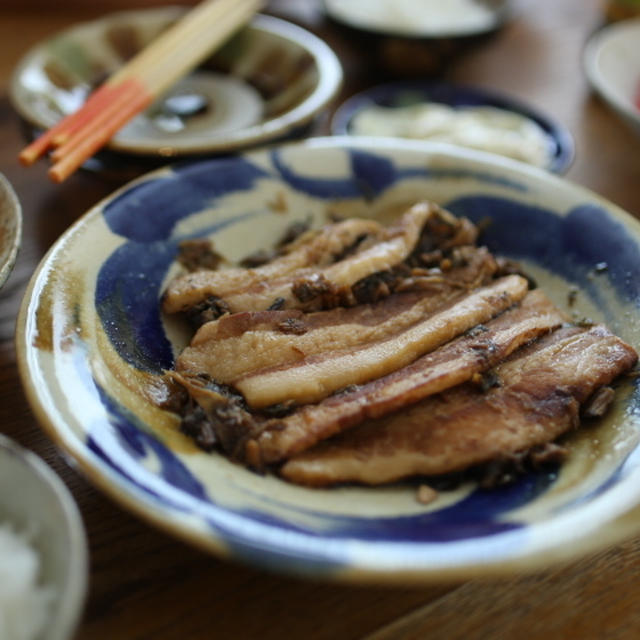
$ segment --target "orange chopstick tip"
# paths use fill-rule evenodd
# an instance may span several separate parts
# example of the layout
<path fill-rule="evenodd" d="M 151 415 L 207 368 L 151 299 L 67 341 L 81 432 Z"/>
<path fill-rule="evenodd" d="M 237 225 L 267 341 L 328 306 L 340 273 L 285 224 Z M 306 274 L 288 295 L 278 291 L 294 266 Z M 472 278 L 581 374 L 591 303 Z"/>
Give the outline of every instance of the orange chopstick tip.
<path fill-rule="evenodd" d="M 20 163 L 26 166 L 30 166 L 36 162 L 48 149 L 50 147 L 51 139 L 49 132 L 45 132 L 37 138 L 21 151 L 18 157 Z"/>
<path fill-rule="evenodd" d="M 78 110 L 62 119 L 19 154 L 20 162 L 27 167 L 53 148 L 50 158 L 54 164 L 47 174 L 55 182 L 62 182 L 109 141 L 128 121 L 151 104 L 155 98 L 166 90 L 223 42 L 238 28 L 250 19 L 261 3 L 256 0 L 203 0 L 198 6 L 155 39 L 152 44 L 141 51 L 90 95 Z"/>
<path fill-rule="evenodd" d="M 38 158 L 40 154 L 33 150 L 27 147 L 20 152 L 18 159 L 21 164 L 26 167 L 33 165 Z"/>
<path fill-rule="evenodd" d="M 54 182 L 59 184 L 65 180 L 73 171 L 73 170 L 67 172 L 62 168 L 57 165 L 55 165 L 48 170 L 48 175 L 50 179 Z"/>

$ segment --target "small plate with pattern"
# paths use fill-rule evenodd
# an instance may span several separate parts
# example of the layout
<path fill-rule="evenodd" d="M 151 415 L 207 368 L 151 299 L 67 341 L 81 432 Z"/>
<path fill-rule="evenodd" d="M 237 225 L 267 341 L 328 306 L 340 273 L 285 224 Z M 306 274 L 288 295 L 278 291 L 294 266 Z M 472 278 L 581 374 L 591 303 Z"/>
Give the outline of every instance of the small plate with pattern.
<path fill-rule="evenodd" d="M 270 16 L 258 15 L 194 72 L 181 79 L 168 93 L 131 121 L 113 137 L 108 146 L 109 150 L 141 156 L 161 157 L 221 153 L 294 134 L 310 122 L 335 95 L 343 78 L 338 58 L 323 41 L 300 27 Z M 184 13 L 178 6 L 112 13 L 97 20 L 76 25 L 34 47 L 19 62 L 12 78 L 10 96 L 14 107 L 25 120 L 36 128 L 49 128 L 63 116 L 78 109 L 91 91 Z"/>

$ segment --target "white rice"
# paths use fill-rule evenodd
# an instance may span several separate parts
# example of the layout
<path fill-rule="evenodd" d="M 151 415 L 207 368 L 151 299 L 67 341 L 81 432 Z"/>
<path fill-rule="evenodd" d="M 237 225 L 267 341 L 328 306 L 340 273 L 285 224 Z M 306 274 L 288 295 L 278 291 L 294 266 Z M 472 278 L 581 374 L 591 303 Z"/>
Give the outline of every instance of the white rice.
<path fill-rule="evenodd" d="M 47 621 L 54 594 L 52 588 L 40 585 L 40 558 L 37 551 L 30 544 L 27 536 L 19 534 L 11 526 L 0 524 L 0 639 L 5 640 L 35 640 L 43 630 Z"/>

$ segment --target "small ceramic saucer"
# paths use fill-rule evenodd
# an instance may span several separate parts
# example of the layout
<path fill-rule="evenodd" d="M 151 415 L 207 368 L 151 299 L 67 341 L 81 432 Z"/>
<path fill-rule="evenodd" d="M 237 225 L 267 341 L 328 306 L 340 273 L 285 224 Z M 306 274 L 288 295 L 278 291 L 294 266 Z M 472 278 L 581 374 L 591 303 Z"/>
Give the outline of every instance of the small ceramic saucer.
<path fill-rule="evenodd" d="M 337 57 L 323 41 L 300 27 L 273 17 L 258 15 L 249 25 L 238 32 L 193 74 L 186 77 L 169 92 L 117 133 L 109 144 L 111 150 L 143 156 L 183 156 L 226 152 L 280 138 L 310 122 L 332 99 L 341 83 L 342 71 Z M 161 8 L 114 13 L 95 21 L 79 24 L 36 46 L 19 63 L 12 79 L 10 94 L 14 107 L 27 122 L 39 129 L 48 128 L 64 115 L 78 109 L 88 93 L 180 16 L 184 10 L 176 7 Z"/>

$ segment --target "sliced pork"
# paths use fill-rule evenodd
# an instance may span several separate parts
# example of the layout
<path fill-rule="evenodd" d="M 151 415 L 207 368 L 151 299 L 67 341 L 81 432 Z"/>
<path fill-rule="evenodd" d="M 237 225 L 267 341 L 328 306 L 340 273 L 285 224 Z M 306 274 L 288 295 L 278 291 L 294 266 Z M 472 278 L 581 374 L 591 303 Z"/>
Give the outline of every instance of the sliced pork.
<path fill-rule="evenodd" d="M 553 305 L 517 265 L 493 257 L 486 248 L 476 246 L 478 230 L 469 220 L 456 218 L 432 203 L 418 203 L 387 228 L 372 220 L 346 220 L 304 234 L 264 255 L 256 268 L 204 269 L 173 280 L 162 299 L 165 312 L 184 312 L 199 329 L 166 378 L 179 389 L 170 399 L 182 416 L 181 428 L 205 450 L 217 449 L 255 469 L 279 468 L 285 479 L 321 487 L 343 482 L 381 484 L 412 476 L 448 473 L 546 446 L 577 423 L 580 416 L 602 416 L 615 395 L 607 384 L 636 363 L 635 351 L 603 327 L 581 328 L 567 325 L 567 317 Z"/>
<path fill-rule="evenodd" d="M 218 382 L 231 383 L 245 375 L 268 368 L 299 362 L 321 353 L 335 352 L 388 339 L 413 326 L 437 310 L 445 308 L 466 295 L 468 288 L 488 284 L 496 269 L 495 261 L 485 249 L 475 249 L 464 267 L 453 268 L 431 280 L 429 286 L 414 287 L 412 291 L 391 294 L 376 303 L 362 304 L 348 308 L 339 307 L 331 310 L 308 313 L 295 309 L 239 312 L 204 324 L 195 334 L 190 345 L 180 355 L 176 363 L 176 370 L 183 372 L 206 373 Z"/>
<path fill-rule="evenodd" d="M 188 392 L 207 418 L 201 427 L 219 434 L 218 440 L 230 455 L 242 459 L 257 467 L 281 461 L 369 418 L 382 416 L 467 380 L 493 366 L 522 345 L 565 322 L 565 318 L 540 291 L 533 291 L 521 303 L 485 325 L 476 326 L 471 331 L 410 365 L 359 387 L 344 390 L 318 403 L 305 405 L 280 418 L 270 418 L 269 414 L 251 412 L 240 396 L 226 391 L 206 377 L 190 375 L 171 374 Z"/>
<path fill-rule="evenodd" d="M 395 225 L 384 229 L 374 220 L 354 219 L 327 226 L 319 232 L 306 234 L 294 242 L 288 253 L 254 269 L 201 270 L 177 278 L 168 285 L 163 298 L 164 312 L 173 313 L 187 310 L 211 299 L 223 302 L 221 309 L 230 312 L 270 309 L 275 305 L 279 308 L 300 308 L 311 310 L 357 303 L 350 287 L 359 281 L 377 273 L 384 272 L 400 264 L 417 248 L 442 246 L 447 249 L 475 239 L 475 227 L 467 221 L 460 221 L 433 204 L 419 203 L 410 208 Z"/>
<path fill-rule="evenodd" d="M 287 401 L 299 404 L 315 402 L 344 387 L 361 384 L 378 378 L 409 364 L 422 355 L 433 350 L 478 324 L 485 322 L 525 297 L 528 286 L 526 280 L 513 274 L 476 290 L 444 309 L 427 316 L 421 321 L 389 338 L 362 347 L 333 351 L 329 344 L 326 353 L 306 357 L 296 363 L 254 372 L 233 381 L 233 386 L 241 392 L 251 408 L 260 408 Z"/>
<path fill-rule="evenodd" d="M 262 283 L 270 280 L 310 266 L 323 266 L 333 261 L 335 255 L 341 254 L 363 236 L 373 235 L 377 237 L 382 236 L 384 232 L 383 227 L 374 220 L 360 219 L 352 219 L 335 224 L 327 225 L 322 230 L 306 232 L 290 246 L 287 253 L 255 269 L 235 268 L 220 270 L 199 270 L 177 278 L 170 283 L 163 296 L 163 307 L 166 312 L 173 313 L 186 310 L 211 296 L 223 298 L 236 292 L 256 288 Z"/>
<path fill-rule="evenodd" d="M 521 305 L 507 311 L 487 324 L 476 327 L 468 333 L 417 360 L 410 365 L 366 384 L 330 397 L 319 403 L 306 405 L 283 419 L 271 421 L 256 439 L 258 447 L 252 449 L 253 458 L 259 452 L 259 463 L 272 463 L 285 459 L 367 419 L 381 417 L 417 402 L 424 398 L 464 382 L 494 366 L 522 345 L 562 324 L 567 318 L 539 291 L 534 291 L 527 296 Z"/>
<path fill-rule="evenodd" d="M 369 421 L 288 461 L 281 469 L 282 476 L 293 482 L 317 486 L 346 482 L 381 484 L 416 475 L 433 475 L 447 473 L 506 456 L 553 440 L 579 423 L 580 406 L 604 386 L 632 367 L 638 358 L 634 350 L 601 325 L 588 329 L 574 327 L 560 329 L 519 352 L 495 370 L 494 386 L 485 391 L 470 382 L 431 397 L 382 420 Z"/>

